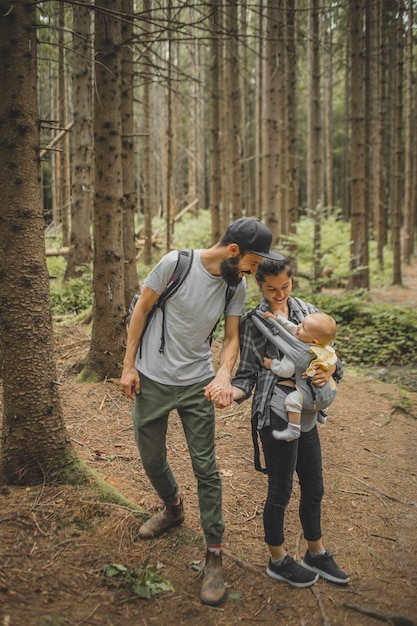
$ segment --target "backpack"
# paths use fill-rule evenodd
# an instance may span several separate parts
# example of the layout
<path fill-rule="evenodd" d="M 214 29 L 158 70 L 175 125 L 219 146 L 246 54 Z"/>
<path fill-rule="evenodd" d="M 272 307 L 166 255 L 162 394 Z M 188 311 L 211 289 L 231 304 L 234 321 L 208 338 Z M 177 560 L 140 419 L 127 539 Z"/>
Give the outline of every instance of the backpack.
<path fill-rule="evenodd" d="M 161 308 L 163 319 L 162 319 L 161 342 L 159 352 L 165 354 L 165 302 L 170 297 L 178 290 L 190 271 L 194 255 L 194 250 L 190 249 L 179 250 L 177 263 L 167 285 L 148 314 L 141 337 L 142 339 L 157 308 Z M 225 309 L 226 309 L 236 291 L 236 286 L 228 285 L 225 298 Z M 129 323 L 138 299 L 141 294 L 135 294 L 129 308 Z M 208 338 L 211 345 L 213 335 L 218 324 L 218 320 L 212 330 Z M 140 357 L 141 353 L 142 340 L 140 346 Z"/>

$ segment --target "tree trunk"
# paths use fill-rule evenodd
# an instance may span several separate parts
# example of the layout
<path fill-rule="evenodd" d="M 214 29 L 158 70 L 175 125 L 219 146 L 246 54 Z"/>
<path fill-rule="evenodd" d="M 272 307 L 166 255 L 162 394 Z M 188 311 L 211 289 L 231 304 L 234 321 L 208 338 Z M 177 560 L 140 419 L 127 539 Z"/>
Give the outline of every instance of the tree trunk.
<path fill-rule="evenodd" d="M 295 0 L 286 0 L 286 64 L 287 68 L 286 77 L 286 86 L 287 104 L 286 102 L 287 136 L 286 167 L 286 209 L 288 225 L 288 232 L 294 235 L 296 232 L 296 225 L 299 219 L 298 200 L 298 167 L 297 144 L 297 68 L 296 35 L 297 37 Z M 289 242 L 289 251 L 295 254 L 296 250 L 293 241 Z"/>
<path fill-rule="evenodd" d="M 174 148 L 173 129 L 173 104 L 174 94 L 172 76 L 173 64 L 173 48 L 174 48 L 171 29 L 168 26 L 167 33 L 168 56 L 167 71 L 166 96 L 167 109 L 166 144 L 165 180 L 166 194 L 165 212 L 166 230 L 166 252 L 171 251 L 171 239 L 173 223 L 173 207 L 174 161 L 173 152 Z M 167 21 L 169 25 L 171 21 L 171 3 L 168 1 L 167 14 Z"/>
<path fill-rule="evenodd" d="M 199 159 L 197 144 L 199 118 L 198 111 L 198 87 L 197 83 L 199 74 L 199 58 L 200 46 L 197 34 L 197 30 L 193 25 L 192 29 L 193 35 L 193 41 L 188 44 L 189 50 L 189 71 L 190 79 L 188 87 L 188 97 L 190 116 L 187 136 L 188 140 L 188 187 L 187 200 L 188 204 L 194 203 L 199 197 L 197 189 L 197 166 Z M 196 15 L 194 7 L 190 7 L 190 22 L 194 24 Z M 197 212 L 198 206 L 195 204 L 191 212 L 194 216 Z"/>
<path fill-rule="evenodd" d="M 278 239 L 280 231 L 279 183 L 280 179 L 279 173 L 281 164 L 280 160 L 281 156 L 279 152 L 279 121 L 281 112 L 278 106 L 279 101 L 278 94 L 280 87 L 276 51 L 280 27 L 279 20 L 281 13 L 281 0 L 266 0 L 266 42 L 264 84 L 264 103 L 265 107 L 263 137 L 263 148 L 267 161 L 264 183 L 266 192 L 266 212 L 265 220 L 272 232 L 274 242 Z"/>
<path fill-rule="evenodd" d="M 372 221 L 372 227 L 373 236 L 377 243 L 376 257 L 382 264 L 383 256 L 383 242 L 385 237 L 380 238 L 380 227 L 383 222 L 381 214 L 382 210 L 382 164 L 383 160 L 382 131 L 382 109 L 381 104 L 382 100 L 381 83 L 381 55 L 380 42 L 381 34 L 380 5 L 369 1 L 369 25 L 370 29 L 369 38 L 369 46 L 372 53 L 369 60 L 369 100 L 367 109 L 369 120 L 369 149 L 366 154 L 370 162 L 369 169 L 369 193 L 370 207 L 369 216 Z"/>
<path fill-rule="evenodd" d="M 65 4 L 61 2 L 57 2 L 58 20 L 58 100 L 59 130 L 66 128 L 68 122 L 66 66 L 64 58 L 65 44 Z M 61 187 L 60 194 L 61 202 L 60 211 L 60 215 L 62 230 L 62 242 L 63 246 L 68 246 L 70 237 L 69 233 L 70 197 L 70 176 L 69 153 L 69 138 L 67 133 L 65 133 L 61 143 L 61 150 L 60 169 L 61 167 L 60 182 Z"/>
<path fill-rule="evenodd" d="M 95 191 L 93 224 L 94 230 L 94 251 L 93 288 L 94 294 L 92 335 L 87 369 L 83 374 L 83 378 L 91 372 L 100 379 L 119 376 L 123 359 L 123 346 L 125 338 L 125 312 L 123 234 L 123 191 L 121 121 L 121 21 L 114 16 L 114 12 L 120 12 L 120 1 L 98 0 L 96 4 L 95 34 L 96 70 L 94 116 L 95 164 Z"/>
<path fill-rule="evenodd" d="M 247 20 L 248 13 L 246 0 L 242 0 L 240 4 L 241 15 L 240 18 L 240 27 L 241 37 L 239 47 L 239 54 L 241 61 L 241 65 L 243 69 L 241 79 L 241 108 L 242 164 L 242 175 L 243 179 L 242 184 L 243 191 L 242 212 L 247 215 L 256 216 L 256 211 L 254 205 L 254 189 L 252 171 L 251 146 L 252 134 L 249 113 L 249 106 L 252 96 L 252 91 L 249 78 L 248 51 L 248 40 L 249 32 Z"/>
<path fill-rule="evenodd" d="M 263 53 L 265 44 L 263 34 L 265 20 L 263 8 L 265 0 L 259 0 L 259 12 L 257 16 L 257 27 L 258 35 L 256 43 L 255 100 L 255 166 L 254 170 L 255 182 L 255 209 L 252 214 L 260 218 L 266 214 L 266 204 L 264 180 L 265 180 L 265 169 L 263 165 L 265 158 L 263 152 L 263 147 L 264 135 L 263 131 L 264 125 L 264 103 L 263 99 L 264 87 L 264 72 Z"/>
<path fill-rule="evenodd" d="M 144 0 L 144 11 L 145 15 L 144 26 L 144 50 L 142 56 L 142 69 L 144 78 L 143 83 L 143 127 L 144 140 L 143 163 L 143 176 L 144 180 L 143 187 L 144 237 L 144 260 L 145 264 L 150 265 L 152 261 L 152 212 L 155 206 L 154 186 L 153 181 L 152 155 L 153 153 L 152 147 L 153 143 L 152 138 L 152 72 L 151 51 L 152 23 L 151 18 L 152 4 L 152 0 Z"/>
<path fill-rule="evenodd" d="M 210 49 L 211 53 L 210 78 L 211 82 L 210 91 L 210 201 L 212 232 L 212 243 L 217 242 L 222 234 L 220 225 L 221 209 L 221 162 L 220 139 L 220 123 L 219 100 L 220 84 L 219 67 L 220 45 L 218 37 L 220 22 L 219 12 L 220 12 L 219 0 L 211 0 L 210 5 L 211 22 L 210 26 L 211 30 L 211 34 Z"/>
<path fill-rule="evenodd" d="M 287 73 L 286 40 L 287 36 L 285 6 L 287 0 L 283 0 L 278 3 L 276 18 L 277 16 L 278 23 L 276 48 L 277 70 L 277 89 L 276 93 L 278 117 L 278 181 L 277 195 L 278 205 L 278 228 L 273 234 L 273 239 L 274 243 L 278 243 L 281 238 L 288 234 L 288 219 L 286 203 L 286 194 L 287 184 L 286 173 L 288 133 L 287 88 Z"/>
<path fill-rule="evenodd" d="M 40 146 L 36 80 L 37 70 L 36 5 L 28 2 L 10 4 L 0 18 L 0 74 L 2 88 L 0 94 L 0 321 L 3 360 L 4 404 L 1 460 L 1 472 L 10 484 L 35 484 L 58 479 L 69 463 L 73 452 L 63 419 L 53 348 L 53 332 L 49 293 L 49 280 L 44 249 L 43 212 L 41 198 L 39 150 Z"/>
<path fill-rule="evenodd" d="M 73 116 L 74 120 L 73 131 L 73 165 L 70 246 L 64 280 L 75 278 L 92 261 L 92 246 L 90 229 L 92 212 L 93 196 L 93 93 L 92 48 L 93 40 L 92 33 L 90 0 L 86 4 L 73 6 L 73 41 L 72 76 Z"/>
<path fill-rule="evenodd" d="M 342 214 L 347 222 L 350 218 L 350 199 L 351 195 L 350 174 L 351 152 L 350 147 L 350 126 L 351 86 L 350 57 L 351 56 L 350 45 L 350 40 L 348 36 L 346 44 L 345 73 L 344 102 L 343 128 L 342 149 L 343 157 L 342 180 L 343 182 L 341 203 L 342 207 Z"/>
<path fill-rule="evenodd" d="M 365 200 L 365 130 L 364 117 L 365 109 L 363 47 L 363 38 L 364 0 L 350 0 L 350 22 L 349 26 L 351 41 L 351 109 L 352 141 L 351 170 L 351 251 L 349 289 L 369 288 L 368 247 L 368 223 Z"/>
<path fill-rule="evenodd" d="M 409 4 L 408 13 L 406 41 L 406 77 L 405 128 L 405 184 L 404 217 L 403 254 L 404 261 L 408 264 L 411 264 L 411 259 L 414 249 L 416 212 L 415 205 L 413 173 L 413 162 L 417 157 L 417 153 L 414 147 L 416 139 L 415 124 L 415 115 L 413 115 L 413 105 L 416 101 L 413 97 L 413 20 L 414 14 L 412 1 Z M 417 109 L 414 104 L 414 111 Z"/>
<path fill-rule="evenodd" d="M 332 49 L 333 39 L 333 30 L 330 23 L 330 7 L 328 2 L 326 2 L 325 15 L 323 26 L 324 36 L 323 35 L 324 47 L 323 55 L 324 57 L 323 69 L 324 73 L 324 115 L 325 122 L 324 127 L 324 160 L 325 166 L 324 178 L 325 185 L 324 204 L 328 218 L 332 215 L 334 206 L 333 177 L 333 121 L 332 117 L 333 113 L 333 53 Z"/>
<path fill-rule="evenodd" d="M 122 38 L 123 42 L 122 55 L 122 100 L 121 104 L 122 122 L 122 160 L 123 182 L 123 237 L 125 306 L 128 311 L 133 295 L 138 291 L 138 280 L 136 266 L 135 231 L 135 217 L 137 205 L 137 196 L 135 186 L 134 135 L 134 116 L 133 97 L 134 87 L 133 78 L 134 66 L 132 46 L 133 32 L 133 0 L 122 0 L 122 10 L 124 17 L 122 24 Z"/>
<path fill-rule="evenodd" d="M 221 189 L 220 212 L 220 231 L 223 232 L 231 219 L 232 195 L 232 184 L 231 177 L 232 173 L 231 142 L 231 116 L 230 83 L 231 79 L 228 61 L 229 53 L 230 41 L 227 35 L 227 26 L 226 19 L 227 11 L 225 2 L 222 2 L 221 23 L 217 36 L 219 37 L 219 59 L 218 63 L 219 81 L 219 91 L 218 96 L 220 105 L 219 109 L 220 123 L 220 132 L 219 137 L 220 141 L 221 161 Z"/>
<path fill-rule="evenodd" d="M 228 57 L 226 61 L 228 68 L 227 70 L 230 78 L 229 83 L 230 121 L 230 151 L 231 187 L 232 221 L 242 216 L 242 184 L 241 151 L 242 142 L 241 131 L 241 96 L 239 82 L 239 70 L 240 72 L 238 37 L 239 37 L 238 20 L 238 5 L 237 0 L 233 0 L 228 3 L 227 10 L 227 21 Z"/>
<path fill-rule="evenodd" d="M 394 122 L 394 139 L 393 188 L 391 212 L 391 220 L 393 263 L 393 285 L 402 285 L 401 256 L 401 228 L 403 193 L 403 144 L 402 140 L 403 128 L 403 60 L 404 56 L 403 47 L 404 32 L 403 23 L 403 19 L 404 5 L 402 0 L 398 0 L 397 4 L 396 21 L 396 61 L 395 84 L 395 96 L 394 101 L 395 105 Z"/>
<path fill-rule="evenodd" d="M 308 48 L 308 127 L 307 131 L 308 137 L 307 162 L 307 205 L 308 211 L 314 222 L 313 249 L 313 288 L 317 285 L 321 270 L 321 222 L 323 211 L 323 170 L 322 147 L 321 98 L 320 64 L 319 49 L 319 0 L 312 0 L 309 7 Z"/>
<path fill-rule="evenodd" d="M 379 109 L 378 113 L 380 122 L 379 137 L 379 149 L 380 172 L 379 181 L 379 203 L 374 205 L 375 217 L 375 221 L 377 244 L 377 257 L 380 268 L 384 268 L 384 248 L 387 242 L 387 227 L 390 192 L 390 184 L 388 177 L 390 171 L 389 160 L 392 149 L 390 138 L 390 117 L 389 113 L 391 108 L 390 97 L 389 78 L 392 53 L 390 31 L 390 11 L 386 11 L 384 7 L 378 5 L 379 11 L 379 25 L 380 29 L 379 40 L 379 50 L 378 57 L 380 66 Z"/>

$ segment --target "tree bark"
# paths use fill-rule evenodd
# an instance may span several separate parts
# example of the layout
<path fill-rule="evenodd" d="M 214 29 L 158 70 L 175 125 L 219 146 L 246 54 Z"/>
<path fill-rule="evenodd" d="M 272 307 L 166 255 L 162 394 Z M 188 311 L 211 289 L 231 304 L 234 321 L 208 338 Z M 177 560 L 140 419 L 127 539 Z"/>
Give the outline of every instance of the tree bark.
<path fill-rule="evenodd" d="M 124 262 L 123 251 L 123 183 L 121 127 L 121 23 L 113 12 L 120 12 L 120 0 L 96 0 L 95 39 L 96 77 L 94 112 L 95 170 L 94 214 L 93 219 L 94 242 L 93 285 L 94 298 L 93 303 L 93 327 L 87 368 L 83 373 L 83 378 L 93 372 L 97 378 L 116 377 L 120 375 L 124 352 L 125 326 Z"/>
<path fill-rule="evenodd" d="M 67 80 L 67 76 L 64 52 L 65 50 L 65 4 L 61 2 L 57 2 L 58 22 L 58 106 L 59 124 L 60 128 L 65 128 L 68 123 Z M 62 138 L 60 166 L 61 170 L 60 179 L 61 188 L 60 193 L 61 204 L 60 208 L 60 218 L 62 230 L 62 242 L 63 246 L 69 245 L 70 231 L 70 222 L 69 218 L 71 209 L 70 180 L 69 138 L 66 132 Z"/>
<path fill-rule="evenodd" d="M 266 19 L 264 16 L 264 2 L 267 0 L 259 0 L 259 12 L 257 16 L 257 30 L 255 72 L 255 146 L 254 150 L 255 166 L 254 170 L 255 182 L 255 208 L 253 215 L 260 218 L 266 214 L 265 179 L 265 172 L 266 168 L 263 167 L 265 160 L 263 145 L 264 139 L 264 103 L 263 99 L 264 87 L 264 71 L 263 54 L 265 45 L 264 32 L 264 27 Z"/>
<path fill-rule="evenodd" d="M 231 187 L 232 221 L 242 216 L 242 189 L 241 148 L 242 144 L 241 129 L 241 95 L 239 83 L 239 52 L 238 39 L 239 35 L 238 20 L 238 5 L 237 0 L 228 1 L 227 12 L 227 20 L 228 58 L 226 59 L 227 69 L 230 78 L 229 83 L 230 123 L 230 157 Z"/>
<path fill-rule="evenodd" d="M 321 106 L 321 90 L 319 44 L 319 0 L 312 0 L 309 7 L 308 48 L 308 127 L 307 131 L 308 137 L 307 162 L 307 204 L 308 212 L 314 223 L 313 246 L 313 287 L 316 288 L 321 271 L 321 221 L 323 213 L 323 164 Z"/>
<path fill-rule="evenodd" d="M 92 245 L 90 228 L 91 224 L 93 197 L 93 86 L 92 55 L 93 37 L 91 21 L 91 8 L 88 1 L 84 5 L 78 4 L 73 5 L 73 36 L 72 81 L 73 113 L 74 122 L 73 127 L 73 166 L 70 241 L 70 246 L 64 280 L 78 276 L 92 260 Z"/>
<path fill-rule="evenodd" d="M 134 124 L 134 83 L 133 79 L 134 73 L 133 46 L 133 0 L 122 0 L 122 12 L 125 16 L 122 25 L 122 98 L 121 103 L 122 125 L 122 161 L 123 183 L 123 238 L 125 307 L 128 312 L 132 298 L 138 291 L 138 280 L 136 266 L 135 231 L 135 217 L 137 206 L 137 197 L 135 185 Z"/>
<path fill-rule="evenodd" d="M 220 46 L 218 35 L 220 24 L 220 18 L 219 14 L 220 10 L 219 0 L 211 0 L 210 5 L 211 21 L 210 26 L 211 30 L 210 51 L 211 62 L 210 67 L 210 79 L 211 83 L 210 88 L 210 202 L 212 233 L 212 243 L 217 242 L 222 234 L 220 222 L 221 216 L 221 161 L 220 138 L 220 112 L 219 101 L 220 83 L 219 66 Z"/>
<path fill-rule="evenodd" d="M 264 178 L 266 209 L 265 220 L 273 234 L 273 242 L 277 241 L 280 231 L 280 206 L 279 189 L 281 158 L 279 151 L 279 122 L 280 116 L 278 92 L 280 87 L 276 50 L 280 28 L 280 18 L 282 14 L 282 1 L 266 0 L 266 43 L 264 71 L 264 105 L 263 150 L 267 159 Z"/>
<path fill-rule="evenodd" d="M 395 105 L 394 122 L 394 137 L 393 144 L 394 148 L 393 179 L 393 189 L 391 211 L 391 220 L 393 263 L 393 285 L 402 285 L 401 256 L 401 228 L 403 193 L 403 143 L 402 139 L 403 131 L 403 85 L 404 35 L 403 20 L 404 6 L 402 0 L 397 0 L 396 25 L 396 61 L 395 84 L 395 96 L 394 101 Z"/>
<path fill-rule="evenodd" d="M 415 149 L 415 142 L 416 138 L 415 125 L 415 99 L 413 96 L 413 50 L 414 46 L 413 37 L 413 20 L 414 16 L 413 3 L 409 1 L 406 40 L 406 67 L 405 122 L 405 184 L 404 217 L 403 254 L 404 261 L 409 265 L 414 251 L 416 221 L 415 199 L 414 192 L 415 188 L 413 178 L 413 163 L 417 158 L 417 152 Z"/>
<path fill-rule="evenodd" d="M 0 94 L 0 327 L 4 398 L 3 426 L 1 456 L 1 472 L 8 482 L 14 484 L 34 484 L 57 480 L 70 462 L 73 452 L 63 420 L 53 346 L 53 332 L 49 293 L 49 279 L 44 248 L 43 215 L 41 196 L 39 151 L 40 147 L 37 95 L 37 61 L 36 8 L 32 2 L 6 4 L 0 18 L 0 75 L 2 88 Z"/>
<path fill-rule="evenodd" d="M 295 235 L 296 231 L 296 227 L 299 217 L 298 180 L 297 128 L 297 62 L 296 39 L 297 37 L 295 0 L 286 0 L 286 61 L 287 70 L 286 75 L 286 93 L 287 97 L 286 108 L 287 132 L 286 171 L 286 209 L 289 234 Z M 289 241 L 289 251 L 295 254 L 296 251 L 294 241 Z"/>
<path fill-rule="evenodd" d="M 152 220 L 153 210 L 155 209 L 154 180 L 152 164 L 153 145 L 152 136 L 152 72 L 151 51 L 152 23 L 151 18 L 152 0 L 144 0 L 144 10 L 145 14 L 144 27 L 144 50 L 142 55 L 143 87 L 143 132 L 144 136 L 143 167 L 144 188 L 143 193 L 144 233 L 145 238 L 144 253 L 144 260 L 145 264 L 150 265 L 152 261 Z"/>
<path fill-rule="evenodd" d="M 365 126 L 364 122 L 365 104 L 363 54 L 363 38 L 364 0 L 350 0 L 350 16 L 349 29 L 351 41 L 351 116 L 352 138 L 351 175 L 351 251 L 349 288 L 369 288 L 368 225 L 365 198 Z"/>

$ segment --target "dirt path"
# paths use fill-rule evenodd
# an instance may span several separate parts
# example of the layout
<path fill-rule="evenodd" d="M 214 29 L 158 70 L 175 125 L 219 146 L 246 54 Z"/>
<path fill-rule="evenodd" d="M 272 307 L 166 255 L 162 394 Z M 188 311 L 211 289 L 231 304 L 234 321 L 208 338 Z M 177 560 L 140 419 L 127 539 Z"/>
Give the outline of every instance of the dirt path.
<path fill-rule="evenodd" d="M 262 513 L 267 478 L 253 470 L 249 402 L 217 413 L 217 451 L 224 489 L 224 512 L 226 523 L 224 565 L 229 597 L 220 609 L 203 608 L 198 599 L 200 584 L 198 570 L 204 551 L 199 524 L 195 487 L 185 442 L 177 416 L 173 413 L 168 435 L 169 454 L 186 501 L 186 523 L 156 541 L 144 542 L 136 539 L 140 518 L 124 507 L 95 502 L 88 490 L 60 486 L 25 489 L 2 487 L 0 494 L 0 626 L 46 626 L 77 625 L 105 626 L 147 625 L 176 626 L 193 624 L 233 626 L 239 624 L 374 626 L 400 615 L 417 625 L 417 508 L 416 423 L 417 415 L 417 394 L 393 384 L 347 375 L 342 382 L 327 424 L 321 427 L 326 494 L 323 509 L 323 525 L 326 547 L 334 552 L 339 564 L 351 574 L 351 583 L 345 588 L 320 581 L 311 589 L 297 590 L 266 577 L 267 552 L 263 542 Z M 160 505 L 142 470 L 133 436 L 130 415 L 130 404 L 113 381 L 95 385 L 77 385 L 70 367 L 89 346 L 85 329 L 79 326 L 59 333 L 58 342 L 63 406 L 70 435 L 79 454 L 125 496 L 151 511 Z M 150 566 L 157 565 L 174 586 L 174 591 L 143 600 L 134 595 L 123 582 L 103 577 L 101 567 L 109 562 L 135 567 L 148 559 Z M 286 519 L 286 547 L 298 559 L 305 553 L 298 518 L 298 489 L 296 485 Z M 393 302 L 416 302 L 417 285 L 401 289 Z M 392 289 L 376 296 L 390 302 Z"/>

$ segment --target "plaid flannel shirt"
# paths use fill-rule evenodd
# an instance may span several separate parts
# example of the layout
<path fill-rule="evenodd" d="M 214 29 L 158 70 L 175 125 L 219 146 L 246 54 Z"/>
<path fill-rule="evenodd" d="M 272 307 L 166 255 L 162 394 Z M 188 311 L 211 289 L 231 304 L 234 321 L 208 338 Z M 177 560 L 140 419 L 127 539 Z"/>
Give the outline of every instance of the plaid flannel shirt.
<path fill-rule="evenodd" d="M 283 355 L 279 351 L 276 345 L 268 340 L 254 324 L 251 318 L 255 310 L 259 310 L 263 312 L 270 311 L 268 302 L 265 298 L 256 309 L 246 313 L 241 317 L 240 332 L 240 359 L 238 368 L 235 376 L 232 380 L 232 385 L 243 390 L 245 395 L 238 403 L 250 397 L 255 386 L 255 391 L 252 404 L 252 419 L 256 419 L 258 430 L 270 424 L 270 401 L 277 379 L 270 369 L 265 368 L 263 361 L 264 356 L 281 359 Z M 298 325 L 308 314 L 318 311 L 315 306 L 296 297 L 289 297 L 288 301 L 289 315 L 289 320 Z M 342 378 L 343 370 L 340 360 L 338 360 L 333 378 L 338 382 Z"/>

